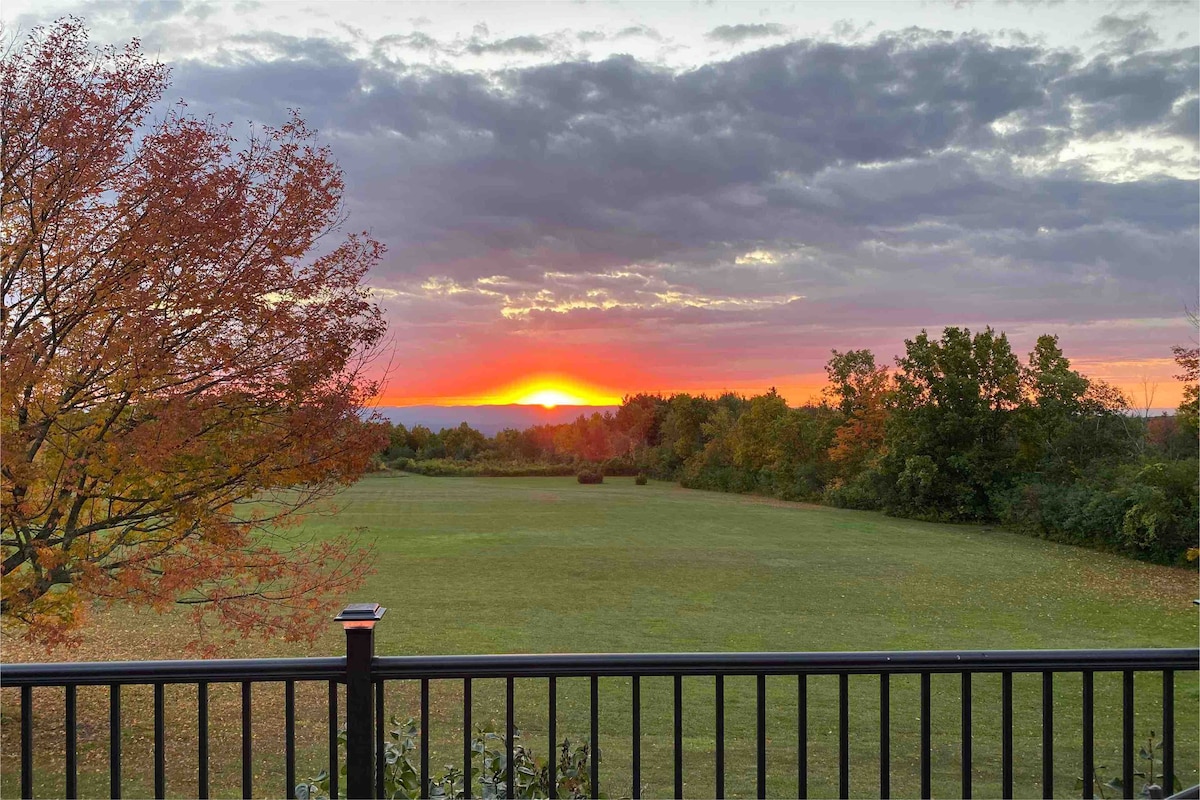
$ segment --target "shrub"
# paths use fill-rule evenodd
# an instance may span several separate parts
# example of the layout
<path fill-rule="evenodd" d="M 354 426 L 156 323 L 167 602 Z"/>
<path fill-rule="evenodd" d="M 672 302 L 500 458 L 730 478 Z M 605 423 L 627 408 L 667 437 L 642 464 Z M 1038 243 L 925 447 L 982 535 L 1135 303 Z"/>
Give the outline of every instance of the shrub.
<path fill-rule="evenodd" d="M 670 465 L 665 457 L 661 448 L 655 447 L 640 448 L 635 454 L 634 461 L 638 471 L 656 479 L 675 481 L 677 477 L 674 467 Z"/>
<path fill-rule="evenodd" d="M 936 462 L 929 455 L 915 455 L 907 458 L 896 482 L 897 496 L 897 509 L 906 515 L 922 518 L 932 518 L 937 516 L 938 504 L 937 493 L 940 475 Z"/>
<path fill-rule="evenodd" d="M 1198 462 L 1194 459 L 1171 462 L 1155 462 L 1104 469 L 1065 485 L 1042 483 L 1023 484 L 997 497 L 996 512 L 1001 522 L 1020 531 L 1056 541 L 1117 551 L 1139 558 L 1164 563 L 1183 563 L 1188 546 L 1194 546 L 1198 503 L 1196 481 Z"/>
<path fill-rule="evenodd" d="M 639 486 L 647 485 L 648 481 L 648 478 L 645 473 L 639 473 L 635 478 L 635 484 Z"/>
<path fill-rule="evenodd" d="M 578 471 L 577 476 L 578 483 L 583 484 L 601 484 L 603 481 L 603 472 L 597 468 L 589 467 L 584 467 Z"/>
<path fill-rule="evenodd" d="M 472 796 L 503 800 L 506 794 L 507 772 L 506 757 L 507 741 L 490 725 L 485 727 L 476 726 L 472 742 L 472 776 L 468 777 L 456 766 L 447 765 L 447 772 L 440 776 L 429 774 L 429 797 L 435 800 L 457 800 L 464 797 L 464 780 L 472 780 Z M 401 722 L 392 717 L 389 735 L 384 742 L 384 796 L 393 800 L 421 797 L 420 776 L 417 765 L 420 729 L 413 717 Z M 559 747 L 556 788 L 558 797 L 573 800 L 591 797 L 588 768 L 590 747 L 587 741 L 574 742 L 564 738 Z M 549 765 L 545 759 L 535 755 L 520 741 L 521 732 L 514 729 L 513 742 L 515 800 L 526 798 L 544 798 L 549 796 Z M 301 800 L 329 800 L 329 774 L 323 769 L 317 776 L 305 779 L 295 787 L 295 796 Z M 343 757 L 347 733 L 343 727 L 338 736 L 339 756 Z M 345 777 L 339 783 L 339 798 L 345 797 Z M 345 775 L 344 759 L 339 774 Z"/>
<path fill-rule="evenodd" d="M 684 488 L 737 493 L 753 492 L 757 487 L 757 475 L 732 465 L 706 464 L 701 458 L 688 459 L 681 470 L 679 477 L 680 483 Z"/>
<path fill-rule="evenodd" d="M 628 455 L 623 455 L 611 458 L 603 462 L 601 466 L 603 474 L 613 477 L 618 476 L 634 476 L 640 472 L 639 468 L 632 457 Z"/>
<path fill-rule="evenodd" d="M 1161 562 L 1183 562 L 1187 548 L 1195 542 L 1198 511 L 1197 471 L 1200 466 L 1195 459 L 1177 461 L 1151 463 L 1138 470 L 1128 465 L 1122 470 L 1121 481 L 1117 490 L 1124 508 L 1120 529 L 1123 546 L 1138 556 Z"/>
<path fill-rule="evenodd" d="M 818 503 L 822 501 L 826 480 L 820 464 L 812 462 L 801 462 L 774 476 L 773 496 L 786 500 L 811 502 Z"/>
<path fill-rule="evenodd" d="M 823 494 L 823 502 L 834 507 L 863 510 L 881 510 L 884 493 L 882 485 L 885 479 L 876 468 L 870 467 L 844 482 L 839 480 L 831 481 L 826 487 Z"/>

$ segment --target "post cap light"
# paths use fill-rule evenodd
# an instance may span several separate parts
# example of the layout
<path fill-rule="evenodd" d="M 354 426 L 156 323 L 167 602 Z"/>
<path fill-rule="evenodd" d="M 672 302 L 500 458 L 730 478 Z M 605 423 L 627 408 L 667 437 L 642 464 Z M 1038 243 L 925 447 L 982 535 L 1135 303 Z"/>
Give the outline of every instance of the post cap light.
<path fill-rule="evenodd" d="M 375 623 L 382 618 L 387 609 L 376 603 L 354 603 L 346 606 L 334 619 L 342 623 L 344 629 L 365 628 L 373 628 Z"/>

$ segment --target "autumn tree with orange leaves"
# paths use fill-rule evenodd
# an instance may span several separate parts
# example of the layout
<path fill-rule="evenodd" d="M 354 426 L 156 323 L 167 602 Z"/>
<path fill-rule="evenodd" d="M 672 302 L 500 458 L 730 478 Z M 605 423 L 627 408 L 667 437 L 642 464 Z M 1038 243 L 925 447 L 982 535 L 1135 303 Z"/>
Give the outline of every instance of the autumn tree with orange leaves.
<path fill-rule="evenodd" d="M 343 222 L 341 172 L 298 116 L 279 128 L 259 128 L 239 144 L 228 127 L 157 105 L 168 87 L 168 69 L 144 58 L 136 41 L 123 48 L 95 48 L 79 20 L 65 19 L 10 48 L 0 62 L 2 285 L 2 614 L 31 638 L 51 645 L 73 639 L 92 600 L 131 602 L 162 610 L 185 603 L 199 624 L 265 637 L 312 638 L 323 624 L 332 598 L 360 585 L 372 555 L 348 539 L 300 543 L 279 533 L 296 512 L 358 478 L 382 443 L 382 430 L 362 420 L 360 409 L 377 388 L 362 372 L 386 326 L 361 282 L 384 248 L 365 233 L 330 239 Z"/>
<path fill-rule="evenodd" d="M 845 417 L 845 422 L 836 430 L 834 444 L 829 453 L 830 458 L 839 468 L 844 477 L 853 477 L 885 452 L 886 425 L 889 416 L 892 387 L 891 375 L 886 367 L 877 367 L 873 353 L 868 350 L 851 350 L 843 354 L 834 349 L 826 368 L 830 384 L 827 393 Z"/>

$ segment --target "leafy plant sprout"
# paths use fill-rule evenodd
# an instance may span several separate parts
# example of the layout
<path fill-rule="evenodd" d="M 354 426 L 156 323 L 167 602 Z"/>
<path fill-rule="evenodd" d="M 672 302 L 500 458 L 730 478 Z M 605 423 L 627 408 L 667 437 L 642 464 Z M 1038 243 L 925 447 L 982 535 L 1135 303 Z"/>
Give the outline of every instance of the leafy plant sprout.
<path fill-rule="evenodd" d="M 429 776 L 429 797 L 433 800 L 458 800 L 465 796 L 465 781 L 470 780 L 480 791 L 472 793 L 483 800 L 507 800 L 508 765 L 506 740 L 493 724 L 477 725 L 471 744 L 471 773 L 468 777 L 458 766 L 447 764 L 442 774 Z M 418 756 L 420 733 L 419 724 L 411 717 L 401 721 L 393 716 L 381 756 L 384 761 L 384 796 L 390 800 L 413 800 L 422 796 Z M 587 741 L 573 742 L 565 737 L 559 745 L 555 783 L 557 796 L 569 800 L 591 797 L 588 769 L 591 749 Z M 520 740 L 520 730 L 513 730 L 513 776 L 514 800 L 532 800 L 550 797 L 550 761 L 532 753 Z M 330 800 L 330 777 L 326 769 L 313 777 L 305 779 L 294 788 L 297 800 Z M 347 731 L 343 728 L 338 734 L 339 756 L 341 760 L 340 775 L 346 775 L 344 752 Z M 344 797 L 345 781 L 339 781 L 339 798 Z"/>
<path fill-rule="evenodd" d="M 1151 729 L 1145 745 L 1139 749 L 1138 758 L 1149 763 L 1143 771 L 1134 771 L 1134 776 L 1143 779 L 1144 783 L 1138 795 L 1141 798 L 1161 797 L 1166 792 L 1162 791 L 1165 774 L 1156 770 L 1161 767 L 1161 752 L 1163 744 L 1161 739 L 1156 738 L 1156 732 Z M 1102 800 L 1108 799 L 1105 789 L 1113 790 L 1121 797 L 1124 793 L 1124 783 L 1121 777 L 1116 776 L 1104 781 L 1105 765 L 1093 766 L 1093 788 Z M 1176 793 L 1182 790 L 1182 784 L 1177 776 L 1173 776 L 1171 792 Z M 1077 790 L 1083 789 L 1083 778 L 1076 778 L 1075 786 Z"/>

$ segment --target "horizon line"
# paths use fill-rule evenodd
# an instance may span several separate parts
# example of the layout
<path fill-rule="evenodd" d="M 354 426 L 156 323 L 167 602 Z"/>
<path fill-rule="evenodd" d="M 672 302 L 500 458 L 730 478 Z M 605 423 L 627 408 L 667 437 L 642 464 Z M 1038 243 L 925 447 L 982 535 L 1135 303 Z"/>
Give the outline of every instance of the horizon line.
<path fill-rule="evenodd" d="M 405 404 L 381 404 L 370 407 L 374 408 L 406 408 L 427 407 L 450 408 L 483 408 L 512 407 L 552 410 L 556 408 L 603 408 L 620 407 L 623 401 L 617 401 L 612 403 L 568 403 L 556 404 L 548 406 L 540 403 L 435 403 L 429 402 Z"/>

